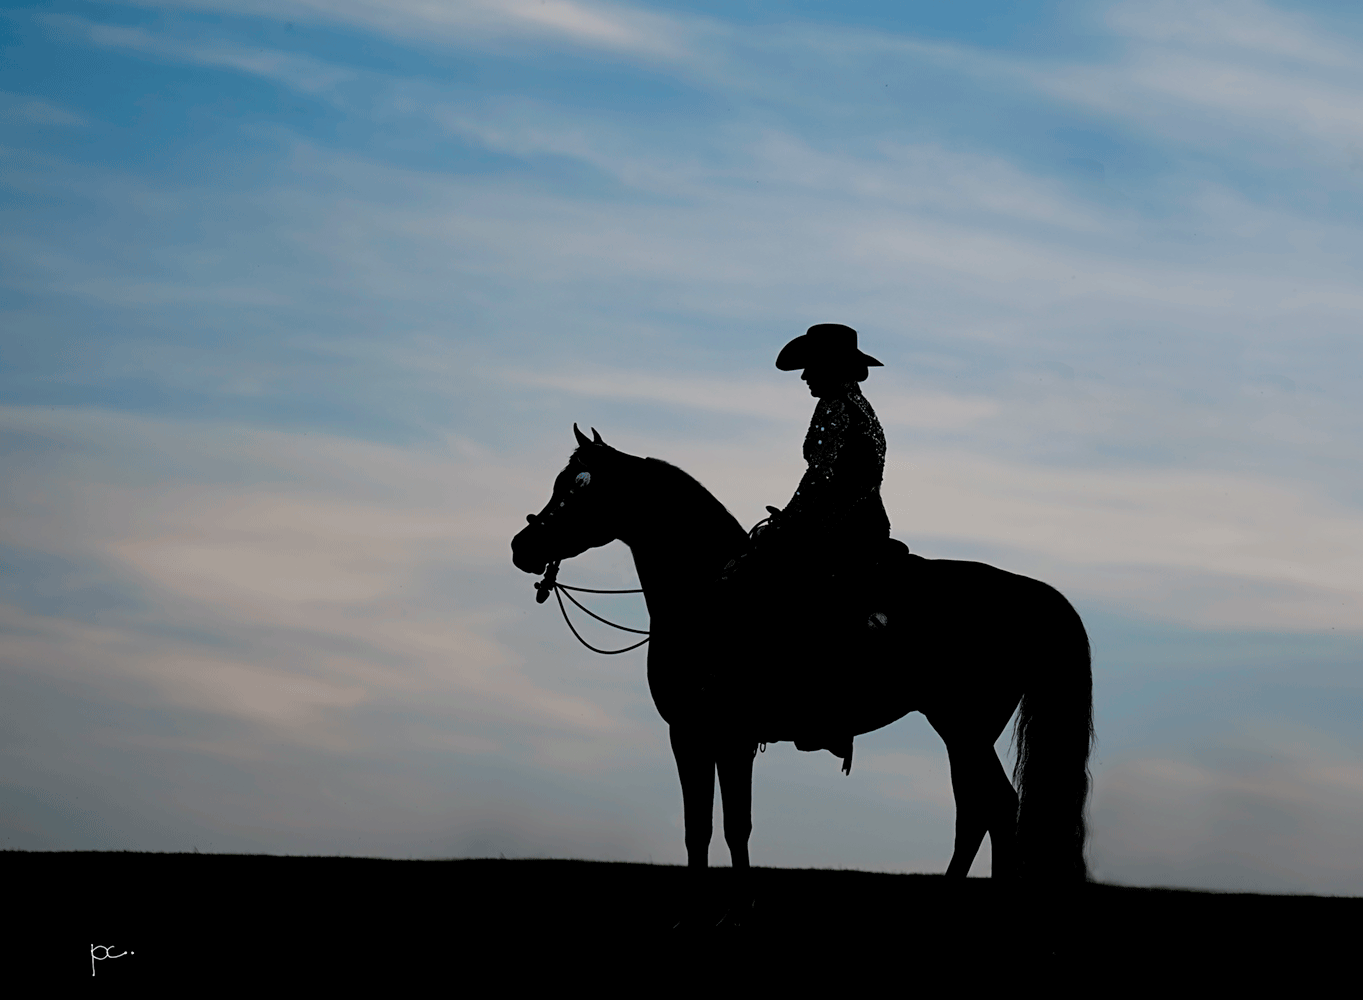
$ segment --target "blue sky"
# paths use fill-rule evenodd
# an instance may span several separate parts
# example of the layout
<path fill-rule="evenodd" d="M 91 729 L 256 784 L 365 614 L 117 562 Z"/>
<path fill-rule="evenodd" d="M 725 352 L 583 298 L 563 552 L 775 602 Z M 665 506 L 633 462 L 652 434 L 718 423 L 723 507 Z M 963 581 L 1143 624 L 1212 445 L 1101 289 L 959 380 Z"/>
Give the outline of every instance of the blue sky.
<path fill-rule="evenodd" d="M 507 543 L 570 453 L 574 420 L 627 451 L 671 460 L 700 478 L 747 524 L 794 490 L 810 402 L 797 378 L 772 367 L 779 346 L 814 322 L 847 322 L 885 365 L 864 386 L 888 434 L 885 500 L 897 535 L 924 556 L 980 559 L 1060 586 L 1090 625 L 1099 734 L 1091 858 L 1100 877 L 1130 883 L 1359 894 L 1363 887 L 1363 771 L 1357 727 L 1363 647 L 1363 409 L 1358 402 L 1363 224 L 1363 16 L 1349 4 L 1239 2 L 842 4 L 188 0 L 4 5 L 0 28 L 0 439 L 2 443 L 0 836 L 5 847 L 457 856 L 500 853 L 680 862 L 684 857 L 676 773 L 643 676 L 643 652 L 605 659 L 583 651 L 510 563 Z M 950 857 L 952 807 L 942 744 L 917 715 L 860 741 L 850 780 L 831 758 L 776 745 L 757 761 L 754 863 L 940 872 Z M 569 583 L 630 586 L 629 552 L 616 543 L 564 567 Z M 639 623 L 643 608 L 622 597 L 608 608 Z"/>

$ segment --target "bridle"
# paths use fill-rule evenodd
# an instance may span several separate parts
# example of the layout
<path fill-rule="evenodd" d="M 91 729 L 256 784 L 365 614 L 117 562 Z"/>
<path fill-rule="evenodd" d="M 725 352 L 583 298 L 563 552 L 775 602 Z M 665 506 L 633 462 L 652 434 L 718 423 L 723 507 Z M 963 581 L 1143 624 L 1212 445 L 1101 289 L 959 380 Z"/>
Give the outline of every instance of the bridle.
<path fill-rule="evenodd" d="M 642 593 L 642 588 L 619 590 L 602 590 L 569 586 L 556 582 L 560 561 L 556 559 L 548 563 L 542 580 L 534 584 L 537 603 L 544 603 L 552 590 L 556 598 L 566 624 L 580 643 L 589 649 L 600 654 L 613 655 L 637 649 L 649 641 L 650 635 L 649 631 L 630 628 L 608 621 L 585 607 L 569 591 L 603 594 L 619 594 Z M 568 616 L 562 600 L 565 593 L 570 601 L 593 618 L 615 629 L 646 636 L 643 640 L 628 647 L 614 650 L 603 650 L 591 645 L 578 633 Z"/>
<path fill-rule="evenodd" d="M 647 643 L 651 632 L 621 626 L 598 615 L 580 603 L 570 592 L 605 594 L 620 594 L 643 593 L 643 588 L 608 590 L 576 587 L 562 584 L 556 580 L 561 559 L 554 559 L 547 563 L 543 579 L 534 583 L 537 603 L 544 603 L 552 591 L 557 601 L 562 615 L 571 632 L 583 646 L 599 654 L 614 655 L 634 650 Z M 591 617 L 617 630 L 645 636 L 642 640 L 630 646 L 614 650 L 604 650 L 590 644 L 579 634 L 568 616 L 563 601 L 564 594 L 572 603 Z M 780 513 L 778 509 L 768 505 L 769 517 L 759 522 L 750 532 L 750 537 L 754 538 Z M 551 504 L 547 514 L 529 515 L 526 520 L 532 525 L 543 524 L 555 511 Z M 566 502 L 566 496 L 557 507 L 562 508 Z M 590 473 L 581 473 L 586 476 L 590 483 Z M 569 489 L 568 497 L 576 491 Z"/>
<path fill-rule="evenodd" d="M 643 593 L 642 588 L 622 590 L 602 590 L 569 586 L 557 583 L 557 575 L 561 559 L 554 559 L 547 564 L 543 579 L 534 584 L 537 603 L 544 603 L 552 590 L 557 600 L 563 617 L 570 630 L 582 645 L 595 652 L 607 655 L 614 655 L 634 650 L 648 642 L 650 632 L 621 626 L 597 615 L 572 596 L 571 591 L 602 594 L 618 594 Z M 603 650 L 591 645 L 578 633 L 568 616 L 562 600 L 565 593 L 570 601 L 593 618 L 617 630 L 644 635 L 645 639 L 628 647 L 614 650 Z M 575 478 L 574 484 L 559 501 L 556 508 L 552 500 L 542 515 L 527 515 L 527 522 L 531 525 L 547 526 L 549 518 L 566 504 L 579 488 L 586 487 L 591 481 L 591 472 L 582 469 Z"/>

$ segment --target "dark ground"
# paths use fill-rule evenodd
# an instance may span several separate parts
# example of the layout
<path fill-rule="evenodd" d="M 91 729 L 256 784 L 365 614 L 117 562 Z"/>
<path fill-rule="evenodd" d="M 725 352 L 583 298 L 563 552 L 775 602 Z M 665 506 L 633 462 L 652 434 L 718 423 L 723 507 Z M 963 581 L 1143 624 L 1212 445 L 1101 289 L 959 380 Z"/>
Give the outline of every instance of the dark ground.
<path fill-rule="evenodd" d="M 673 931 L 687 874 L 681 867 L 551 860 L 398 861 L 377 859 L 178 854 L 4 852 L 0 860 L 10 925 L 3 968 L 10 983 L 83 979 L 92 990 L 155 985 L 193 994 L 225 981 L 260 987 L 410 983 L 496 994 L 534 986 L 567 993 L 765 991 L 838 993 L 949 987 L 958 992 L 1022 986 L 1107 992 L 1130 984 L 1167 991 L 1281 984 L 1294 989 L 1351 975 L 1363 914 L 1361 898 L 1228 894 L 1090 884 L 1051 899 L 1013 892 L 982 878 L 951 884 L 942 877 L 827 870 L 757 869 L 755 924 L 744 929 L 687 934 Z M 713 920 L 724 914 L 729 869 L 711 870 Z M 92 944 L 126 955 L 92 963 Z"/>

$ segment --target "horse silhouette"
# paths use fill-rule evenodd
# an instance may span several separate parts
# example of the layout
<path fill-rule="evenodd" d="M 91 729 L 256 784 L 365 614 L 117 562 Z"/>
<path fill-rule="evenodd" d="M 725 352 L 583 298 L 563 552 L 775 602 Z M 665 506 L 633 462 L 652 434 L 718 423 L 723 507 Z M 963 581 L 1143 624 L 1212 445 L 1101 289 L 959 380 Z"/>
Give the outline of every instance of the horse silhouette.
<path fill-rule="evenodd" d="M 651 620 L 647 678 L 656 707 L 667 724 L 682 787 L 688 867 L 699 878 L 708 864 L 716 773 L 722 794 L 724 836 L 731 853 L 738 890 L 751 906 L 748 880 L 752 767 L 758 743 L 797 738 L 810 726 L 847 735 L 850 766 L 850 737 L 883 727 L 914 711 L 922 712 L 946 743 L 957 810 L 954 849 L 946 876 L 964 879 L 987 832 L 991 838 L 994 878 L 1060 883 L 1087 879 L 1085 808 L 1090 786 L 1088 762 L 1094 738 L 1089 640 L 1077 612 L 1059 592 L 1043 583 L 977 562 L 921 559 L 893 540 L 900 556 L 876 604 L 884 612 L 851 633 L 838 621 L 809 618 L 797 635 L 773 635 L 763 614 L 749 618 L 727 598 L 720 572 L 749 545 L 749 535 L 715 497 L 685 472 L 661 460 L 631 456 L 608 446 L 594 429 L 590 440 L 573 425 L 579 446 L 555 481 L 550 501 L 511 541 L 514 566 L 536 576 L 566 559 L 619 538 L 631 549 Z M 1011 783 L 993 746 L 1015 713 L 1016 762 Z"/>

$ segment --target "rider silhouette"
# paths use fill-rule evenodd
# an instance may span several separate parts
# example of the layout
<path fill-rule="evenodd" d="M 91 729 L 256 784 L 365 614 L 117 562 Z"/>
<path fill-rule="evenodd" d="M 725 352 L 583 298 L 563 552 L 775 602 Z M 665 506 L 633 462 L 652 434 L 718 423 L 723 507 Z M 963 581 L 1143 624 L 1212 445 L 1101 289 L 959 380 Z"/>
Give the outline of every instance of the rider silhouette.
<path fill-rule="evenodd" d="M 783 347 L 775 363 L 783 371 L 800 370 L 812 396 L 819 398 L 802 449 L 809 467 L 784 511 L 769 507 L 771 518 L 753 530 L 750 551 L 726 568 L 725 579 L 739 584 L 746 607 L 762 616 L 775 632 L 786 637 L 792 650 L 785 659 L 794 671 L 807 677 L 840 659 L 859 654 L 854 633 L 885 625 L 887 618 L 869 604 L 877 577 L 873 566 L 882 557 L 891 527 L 880 495 L 885 459 L 885 438 L 879 421 L 858 385 L 868 377 L 868 368 L 882 363 L 857 349 L 857 332 L 841 324 L 818 324 Z M 806 734 L 795 742 L 803 749 L 827 748 L 850 761 L 850 736 Z"/>
<path fill-rule="evenodd" d="M 752 548 L 725 573 L 730 578 L 773 577 L 792 570 L 805 578 L 841 577 L 845 585 L 879 555 L 891 528 L 880 494 L 885 458 L 885 438 L 879 421 L 858 385 L 868 377 L 868 367 L 883 364 L 857 349 L 856 331 L 839 324 L 818 324 L 785 345 L 775 363 L 783 371 L 800 370 L 812 396 L 819 398 L 802 449 L 809 467 L 784 511 L 769 507 L 772 517 L 754 529 Z"/>
<path fill-rule="evenodd" d="M 883 364 L 857 349 L 857 332 L 840 324 L 818 324 L 786 345 L 779 354 L 775 366 L 785 371 L 804 369 L 801 378 L 808 383 L 811 395 L 819 399 L 802 450 L 809 467 L 785 509 L 771 519 L 786 539 L 802 541 L 817 568 L 835 572 L 848 562 L 878 555 L 879 544 L 889 537 L 890 525 L 879 493 L 885 462 L 885 438 L 879 421 L 858 385 L 868 377 L 868 367 Z"/>

